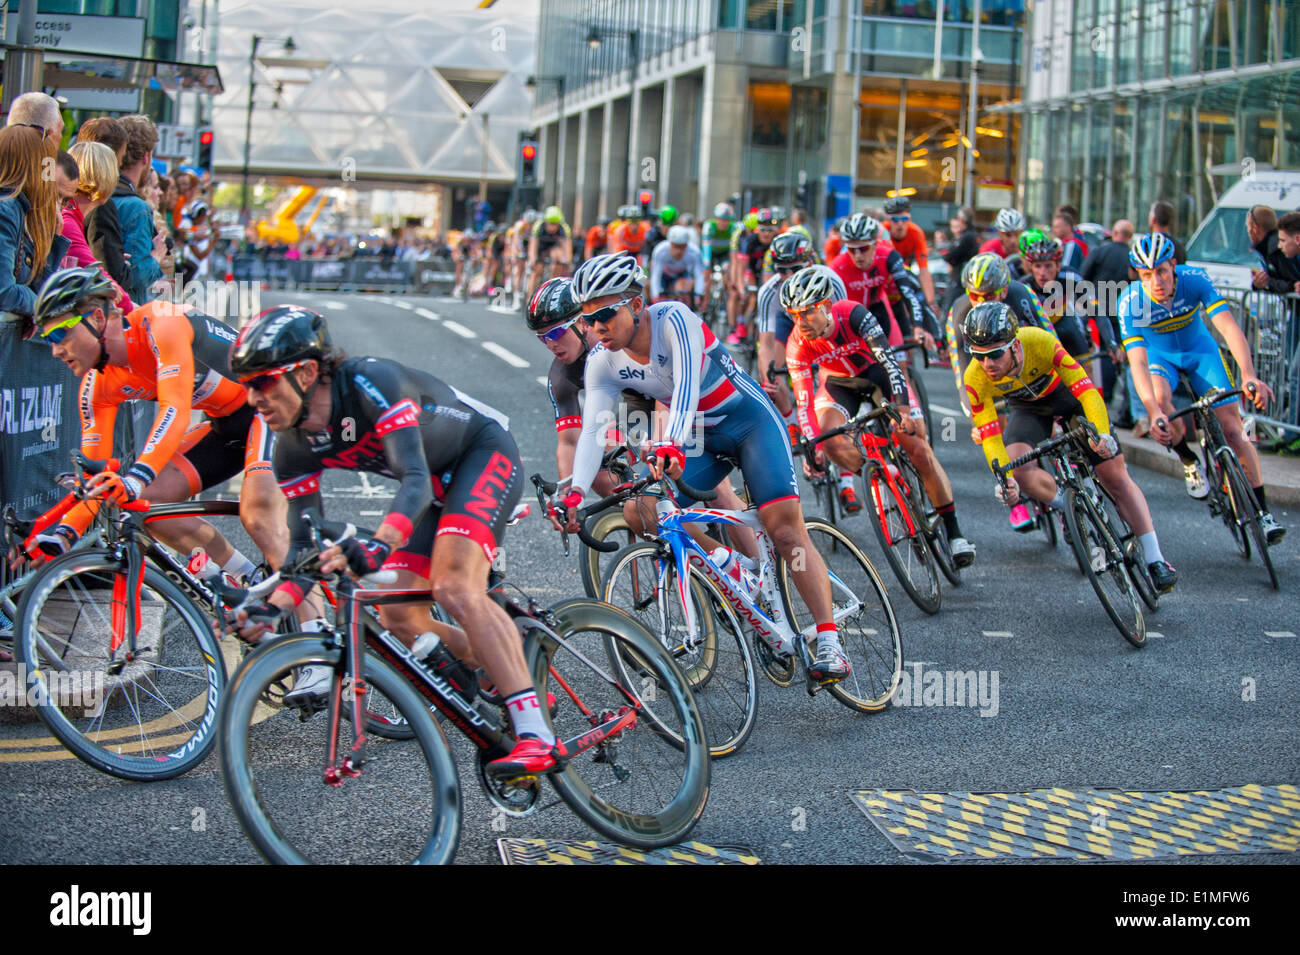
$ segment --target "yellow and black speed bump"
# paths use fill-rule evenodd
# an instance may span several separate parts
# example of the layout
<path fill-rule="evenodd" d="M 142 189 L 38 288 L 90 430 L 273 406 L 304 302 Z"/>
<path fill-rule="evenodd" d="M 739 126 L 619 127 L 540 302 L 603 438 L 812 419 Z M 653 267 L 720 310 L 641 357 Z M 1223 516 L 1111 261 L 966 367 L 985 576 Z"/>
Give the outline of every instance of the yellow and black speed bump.
<path fill-rule="evenodd" d="M 1253 784 L 1238 788 L 1187 792 L 1122 792 L 1114 790 L 1043 789 L 1020 793 L 918 793 L 910 791 L 868 790 L 854 791 L 850 797 L 897 848 L 904 853 L 948 858 L 1055 858 L 1100 861 L 1124 861 L 1216 853 L 1290 852 L 1300 851 L 1300 793 L 1294 785 L 1261 786 Z"/>
<path fill-rule="evenodd" d="M 712 847 L 696 841 L 654 850 L 637 850 L 617 845 L 603 844 L 592 841 L 570 841 L 539 839 L 501 838 L 498 845 L 503 863 L 509 865 L 758 865 L 761 861 L 750 850 L 734 847 Z"/>

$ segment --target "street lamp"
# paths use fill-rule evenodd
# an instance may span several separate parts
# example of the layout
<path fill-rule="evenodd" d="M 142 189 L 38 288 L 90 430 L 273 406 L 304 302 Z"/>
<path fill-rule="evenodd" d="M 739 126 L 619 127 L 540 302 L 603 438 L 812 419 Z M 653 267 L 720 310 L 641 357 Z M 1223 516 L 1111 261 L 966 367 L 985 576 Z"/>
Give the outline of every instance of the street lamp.
<path fill-rule="evenodd" d="M 634 29 L 626 31 L 608 30 L 592 25 L 587 36 L 587 43 L 590 50 L 595 53 L 599 48 L 603 39 L 607 37 L 626 36 L 628 43 L 628 61 L 630 89 L 626 144 L 626 153 L 628 166 L 625 185 L 631 183 L 634 177 L 634 158 L 632 154 L 632 97 L 635 93 L 636 72 L 639 62 L 639 31 Z"/>
<path fill-rule="evenodd" d="M 565 77 L 562 73 L 553 75 L 529 75 L 524 83 L 529 90 L 535 91 L 538 84 L 544 82 L 552 83 L 556 86 L 558 102 L 558 122 L 557 153 L 553 176 L 551 177 L 552 201 L 559 205 L 558 184 L 559 172 L 563 157 L 563 149 L 567 123 L 564 115 Z"/>
<path fill-rule="evenodd" d="M 252 116 L 254 107 L 254 94 L 255 90 L 254 73 L 259 44 L 265 37 L 253 33 L 249 59 L 249 84 L 246 117 L 245 142 L 244 147 L 242 173 L 241 221 L 246 227 L 249 221 L 249 176 Z M 292 54 L 296 49 L 296 45 L 290 35 L 284 39 L 282 47 L 286 54 Z"/>

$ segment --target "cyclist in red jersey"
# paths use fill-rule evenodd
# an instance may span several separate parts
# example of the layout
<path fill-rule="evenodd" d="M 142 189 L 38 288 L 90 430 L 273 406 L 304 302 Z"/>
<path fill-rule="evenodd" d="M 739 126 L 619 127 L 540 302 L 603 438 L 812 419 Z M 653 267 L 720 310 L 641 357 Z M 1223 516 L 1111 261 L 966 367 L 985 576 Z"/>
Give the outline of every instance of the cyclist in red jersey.
<path fill-rule="evenodd" d="M 906 268 L 896 250 L 884 243 L 880 224 L 869 216 L 859 213 L 846 220 L 840 228 L 845 250 L 828 265 L 844 282 L 849 299 L 865 306 L 875 315 L 893 347 L 901 345 L 905 339 L 925 342 L 927 348 L 933 349 L 939 329 L 936 316 L 922 301 L 917 280 Z"/>
<path fill-rule="evenodd" d="M 916 264 L 919 280 L 927 304 L 932 310 L 936 308 L 936 298 L 933 280 L 928 265 L 928 248 L 924 232 L 912 219 L 910 213 L 910 201 L 907 197 L 900 196 L 887 199 L 883 207 L 888 219 L 889 237 L 894 248 L 900 255 L 906 265 Z"/>
<path fill-rule="evenodd" d="M 917 403 L 875 317 L 865 306 L 847 299 L 831 303 L 831 281 L 815 268 L 805 268 L 790 278 L 782 289 L 781 303 L 796 324 L 786 344 L 786 361 L 795 393 L 799 425 L 805 439 L 841 424 L 858 412 L 863 395 L 877 388 L 885 400 L 911 408 L 895 425 L 902 448 L 914 465 L 945 524 L 957 566 L 967 566 L 975 559 L 975 546 L 962 536 L 957 520 L 951 483 L 924 436 L 924 428 Z M 859 474 L 866 459 L 853 438 L 842 435 L 825 441 L 825 451 L 843 470 Z M 841 500 L 849 513 L 860 509 L 853 487 L 841 488 Z M 822 384 L 813 398 L 814 366 L 822 373 Z M 815 454 L 818 465 L 825 461 L 821 445 Z M 805 460 L 805 473 L 811 475 L 811 468 Z"/>
<path fill-rule="evenodd" d="M 1007 259 L 1018 255 L 1020 234 L 1026 229 L 1027 224 L 1023 214 L 1012 208 L 1006 208 L 999 211 L 993 224 L 998 234 L 995 238 L 988 240 L 980 246 L 979 253 L 993 252 Z"/>

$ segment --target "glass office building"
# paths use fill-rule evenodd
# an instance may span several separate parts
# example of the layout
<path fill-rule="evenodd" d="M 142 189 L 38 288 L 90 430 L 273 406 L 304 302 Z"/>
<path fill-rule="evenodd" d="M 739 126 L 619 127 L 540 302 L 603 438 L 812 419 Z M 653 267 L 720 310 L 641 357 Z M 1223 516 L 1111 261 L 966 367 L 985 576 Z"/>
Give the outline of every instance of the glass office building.
<path fill-rule="evenodd" d="M 1157 198 L 1173 202 L 1178 212 L 1177 230 L 1188 235 L 1230 183 L 1254 170 L 1300 168 L 1300 1 L 1284 0 L 1036 0 L 1028 25 L 1032 41 L 1024 101 L 1006 108 L 1021 115 L 1025 133 L 1021 158 L 1020 195 L 1030 219 L 1045 220 L 1062 201 L 1077 205 L 1084 219 L 1108 224 L 1121 216 L 1145 226 L 1147 207 Z"/>

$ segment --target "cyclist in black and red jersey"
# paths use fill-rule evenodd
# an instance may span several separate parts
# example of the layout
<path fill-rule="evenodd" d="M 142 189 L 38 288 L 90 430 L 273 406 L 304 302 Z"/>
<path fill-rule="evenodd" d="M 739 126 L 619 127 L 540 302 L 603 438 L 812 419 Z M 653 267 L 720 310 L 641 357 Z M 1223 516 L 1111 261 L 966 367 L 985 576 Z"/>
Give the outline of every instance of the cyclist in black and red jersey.
<path fill-rule="evenodd" d="M 779 223 L 774 217 L 771 209 L 763 208 L 758 211 L 754 232 L 744 239 L 743 243 L 733 257 L 739 269 L 743 270 L 742 306 L 740 312 L 741 319 L 732 333 L 727 339 L 727 344 L 735 345 L 748 336 L 748 327 L 744 319 L 754 309 L 756 294 L 745 291 L 749 286 L 758 286 L 764 258 L 773 240 L 779 232 Z"/>
<path fill-rule="evenodd" d="M 489 773 L 510 777 L 549 771 L 556 766 L 555 739 L 541 712 L 514 625 L 487 593 L 488 573 L 505 526 L 522 491 L 520 456 L 502 415 L 436 378 L 389 360 L 370 357 L 346 359 L 332 345 L 323 316 L 302 308 L 284 307 L 263 315 L 243 329 L 231 352 L 231 368 L 247 388 L 248 399 L 279 436 L 273 460 L 276 475 L 288 498 L 292 553 L 310 544 L 309 531 L 300 517 L 307 507 L 320 507 L 320 474 L 327 468 L 377 473 L 400 482 L 389 512 L 372 537 L 353 537 L 323 552 L 322 570 L 370 574 L 384 567 L 397 573 L 397 589 L 431 588 L 433 598 L 463 625 L 463 631 L 433 621 L 426 602 L 381 607 L 382 624 L 410 646 L 419 638 L 423 654 L 434 653 L 440 640 L 465 664 L 482 667 L 505 701 L 518 740 L 511 754 L 488 765 Z M 253 617 L 282 614 L 302 599 L 308 586 L 301 580 L 284 582 Z"/>

